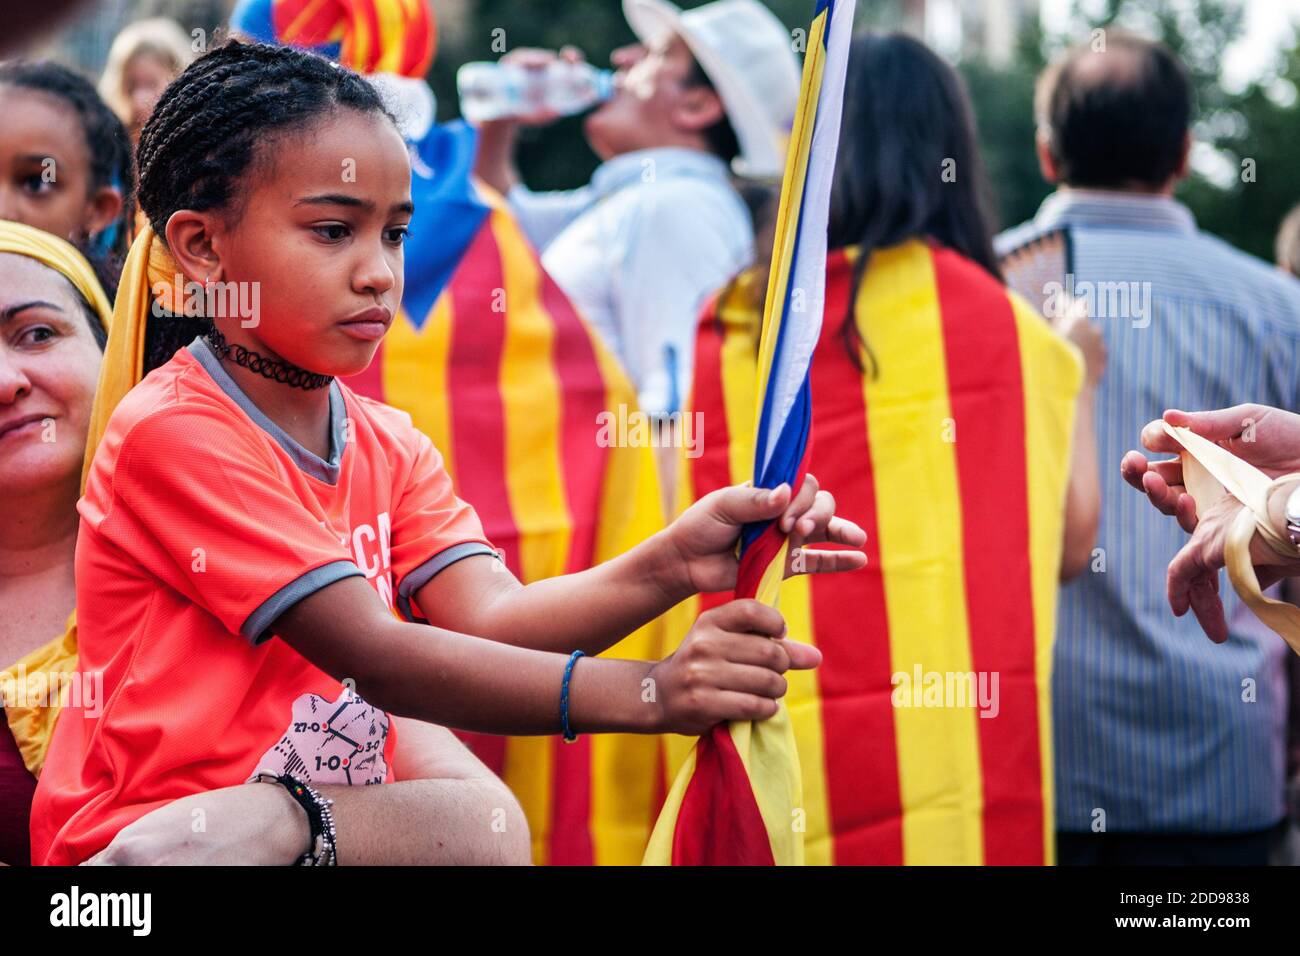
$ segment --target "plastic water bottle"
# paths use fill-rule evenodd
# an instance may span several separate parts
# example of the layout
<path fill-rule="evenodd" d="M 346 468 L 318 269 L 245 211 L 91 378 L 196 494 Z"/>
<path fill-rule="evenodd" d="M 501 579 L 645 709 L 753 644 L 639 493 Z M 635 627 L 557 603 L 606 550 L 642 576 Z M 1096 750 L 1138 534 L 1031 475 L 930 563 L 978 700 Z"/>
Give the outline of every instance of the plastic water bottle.
<path fill-rule="evenodd" d="M 549 112 L 561 115 L 575 114 L 609 98 L 613 91 L 613 71 L 598 69 L 586 63 L 555 60 L 543 67 L 526 67 L 511 63 L 473 62 L 462 65 L 457 74 L 457 85 L 462 116 L 471 123 Z"/>

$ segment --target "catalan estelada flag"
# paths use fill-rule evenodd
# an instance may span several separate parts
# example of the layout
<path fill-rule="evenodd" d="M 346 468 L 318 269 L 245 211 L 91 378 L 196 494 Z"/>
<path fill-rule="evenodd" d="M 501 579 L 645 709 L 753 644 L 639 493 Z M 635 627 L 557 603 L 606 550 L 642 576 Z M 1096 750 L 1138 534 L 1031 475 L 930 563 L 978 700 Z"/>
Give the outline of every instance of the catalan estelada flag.
<path fill-rule="evenodd" d="M 658 531 L 664 524 L 652 447 L 614 447 L 599 440 L 603 414 L 636 411 L 636 395 L 624 373 L 548 275 L 502 201 L 485 189 L 482 194 L 490 209 L 428 313 L 412 313 L 409 295 L 367 372 L 348 381 L 355 390 L 406 410 L 442 453 L 459 495 L 475 507 L 486 533 L 513 572 L 525 582 L 578 571 L 615 556 Z M 507 782 L 526 810 L 537 864 L 628 864 L 640 861 L 662 792 L 658 739 L 632 735 L 594 735 L 565 744 L 560 737 L 513 738 L 466 734 L 477 755 Z M 661 623 L 654 621 L 609 651 L 614 656 L 650 659 L 659 656 Z M 411 232 L 419 236 L 421 209 L 418 205 Z"/>
<path fill-rule="evenodd" d="M 838 141 L 855 0 L 819 0 L 809 33 L 802 85 L 778 212 L 771 271 L 755 373 L 754 437 L 747 476 L 757 487 L 774 488 L 785 482 L 797 490 L 802 482 L 811 438 L 810 364 L 820 331 L 825 273 L 828 212 Z M 796 824 L 802 801 L 798 756 L 788 714 L 783 705 L 776 716 L 763 722 L 737 722 L 718 726 L 697 741 L 669 792 L 643 861 L 652 865 L 796 865 L 804 863 L 803 832 Z M 747 527 L 741 533 L 737 596 L 776 605 L 786 562 L 787 539 L 774 520 Z"/>
<path fill-rule="evenodd" d="M 943 247 L 913 241 L 874 253 L 856 299 L 854 321 L 875 362 L 856 363 L 842 333 L 849 313 L 855 250 L 833 252 L 827 263 L 825 319 L 812 370 L 812 420 L 817 439 L 808 467 L 867 534 L 868 567 L 852 574 L 797 576 L 782 584 L 781 605 L 792 639 L 814 643 L 825 656 L 817 671 L 790 672 L 787 703 L 802 770 L 803 803 L 794 814 L 810 864 L 1045 864 L 1054 861 L 1050 669 L 1073 418 L 1083 373 L 1079 357 L 1032 308 L 972 262 Z M 699 327 L 691 410 L 703 412 L 703 455 L 682 462 L 678 500 L 684 504 L 747 475 L 753 423 L 759 320 L 751 275 L 745 275 L 721 296 Z M 674 610 L 669 633 L 730 595 L 707 595 Z M 687 759 L 682 745 L 670 737 L 669 768 Z"/>

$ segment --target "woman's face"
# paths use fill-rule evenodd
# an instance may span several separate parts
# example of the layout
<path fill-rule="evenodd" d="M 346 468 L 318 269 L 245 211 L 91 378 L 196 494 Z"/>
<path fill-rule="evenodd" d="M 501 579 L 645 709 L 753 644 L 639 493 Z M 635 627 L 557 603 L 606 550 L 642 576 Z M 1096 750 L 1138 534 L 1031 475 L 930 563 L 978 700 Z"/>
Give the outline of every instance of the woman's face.
<path fill-rule="evenodd" d="M 20 222 L 76 243 L 108 227 L 119 216 L 123 202 L 121 194 L 108 186 L 93 188 L 91 161 L 85 135 L 73 109 L 52 94 L 0 83 L 0 219 Z"/>
<path fill-rule="evenodd" d="M 77 487 L 82 464 L 101 358 L 78 294 L 62 275 L 32 259 L 14 254 L 0 254 L 0 498 L 11 503 L 30 493 L 61 483 Z"/>
<path fill-rule="evenodd" d="M 132 110 L 131 127 L 134 132 L 141 130 L 168 84 L 174 79 L 175 73 L 168 63 L 151 52 L 139 52 L 129 60 L 123 72 L 123 88 Z"/>

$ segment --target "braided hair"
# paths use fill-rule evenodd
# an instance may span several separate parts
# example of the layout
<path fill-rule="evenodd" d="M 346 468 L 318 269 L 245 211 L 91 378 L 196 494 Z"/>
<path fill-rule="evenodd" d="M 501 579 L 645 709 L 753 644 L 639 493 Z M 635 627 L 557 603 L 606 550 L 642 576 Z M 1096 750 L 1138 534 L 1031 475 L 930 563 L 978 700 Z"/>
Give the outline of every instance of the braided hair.
<path fill-rule="evenodd" d="M 237 211 L 244 192 L 240 187 L 253 164 L 275 135 L 308 126 L 339 108 L 389 115 L 375 88 L 357 74 L 319 56 L 285 47 L 231 40 L 196 60 L 167 87 L 142 131 L 137 149 L 140 205 L 157 235 L 163 238 L 170 216 L 179 209 Z M 163 322 L 150 321 L 146 334 L 145 370 L 164 364 L 178 349 L 211 327 L 207 319 L 170 316 Z"/>
<path fill-rule="evenodd" d="M 90 162 L 90 186 L 93 191 L 106 186 L 119 190 L 123 198 L 123 211 L 117 222 L 113 245 L 106 253 L 111 262 L 101 262 L 111 274 L 116 271 L 125 255 L 129 238 L 126 225 L 133 185 L 133 174 L 130 141 L 122 122 L 100 97 L 92 84 L 76 72 L 52 61 L 20 62 L 0 63 L 0 83 L 44 93 L 59 99 L 73 110 L 82 129 Z M 83 248 L 82 250 L 93 263 L 104 258 L 105 253 Z"/>

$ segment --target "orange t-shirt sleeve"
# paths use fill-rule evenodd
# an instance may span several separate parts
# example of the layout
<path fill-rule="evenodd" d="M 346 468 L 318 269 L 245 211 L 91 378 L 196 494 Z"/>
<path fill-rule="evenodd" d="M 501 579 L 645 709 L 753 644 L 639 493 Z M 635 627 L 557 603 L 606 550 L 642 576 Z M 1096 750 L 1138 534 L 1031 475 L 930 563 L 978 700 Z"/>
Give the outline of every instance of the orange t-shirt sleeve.
<path fill-rule="evenodd" d="M 457 561 L 478 554 L 495 555 L 474 509 L 455 494 L 451 478 L 444 465 L 442 457 L 427 436 L 412 428 L 414 448 L 410 469 L 393 516 L 392 535 L 392 570 L 399 610 L 407 620 L 424 620 L 426 616 L 415 601 L 415 594 L 438 573 Z"/>
<path fill-rule="evenodd" d="M 140 420 L 125 436 L 113 471 L 109 510 L 96 521 L 82 510 L 100 535 L 140 563 L 149 572 L 219 619 L 226 629 L 256 643 L 269 637 L 269 625 L 298 600 L 341 578 L 362 574 L 336 533 L 328 530 L 324 516 L 312 513 L 293 489 L 270 454 L 218 409 L 189 408 L 162 411 Z"/>

